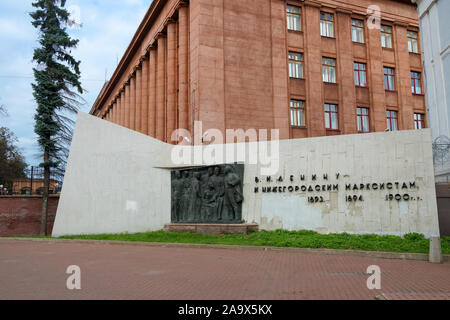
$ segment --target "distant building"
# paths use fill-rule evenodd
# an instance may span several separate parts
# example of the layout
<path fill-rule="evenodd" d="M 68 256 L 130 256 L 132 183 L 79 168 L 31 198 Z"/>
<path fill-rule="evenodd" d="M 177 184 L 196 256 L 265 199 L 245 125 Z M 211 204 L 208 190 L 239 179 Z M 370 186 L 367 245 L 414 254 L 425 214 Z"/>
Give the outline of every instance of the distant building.
<path fill-rule="evenodd" d="M 33 193 L 32 191 L 32 195 L 38 195 L 42 194 L 44 188 L 44 184 L 43 179 L 33 179 L 31 182 L 31 179 L 26 178 L 24 179 L 17 179 L 13 181 L 12 188 L 12 195 L 30 195 L 31 193 L 30 191 L 32 186 Z M 61 191 L 61 185 L 58 181 L 54 180 L 50 180 L 49 190 L 49 194 L 55 194 Z"/>
<path fill-rule="evenodd" d="M 428 122 L 432 131 L 434 142 L 434 151 L 436 175 L 436 180 L 450 182 L 450 157 L 449 153 L 450 145 L 450 36 L 450 20 L 448 16 L 450 12 L 450 0 L 412 0 L 412 2 L 417 4 L 420 23 L 422 44 L 422 50 L 424 65 L 424 73 L 428 114 Z"/>

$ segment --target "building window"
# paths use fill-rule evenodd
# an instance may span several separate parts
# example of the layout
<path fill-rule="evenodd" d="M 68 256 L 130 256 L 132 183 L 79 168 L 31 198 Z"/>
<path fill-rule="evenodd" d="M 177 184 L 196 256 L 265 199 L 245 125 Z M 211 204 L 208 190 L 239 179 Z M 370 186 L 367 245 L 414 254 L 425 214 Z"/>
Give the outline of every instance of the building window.
<path fill-rule="evenodd" d="M 365 87 L 367 86 L 366 69 L 366 64 L 362 63 L 355 62 L 354 65 L 354 69 L 355 85 L 359 87 Z"/>
<path fill-rule="evenodd" d="M 325 104 L 325 128 L 328 130 L 338 130 L 338 106 L 333 104 Z"/>
<path fill-rule="evenodd" d="M 301 53 L 289 52 L 289 76 L 292 78 L 303 78 L 303 54 Z"/>
<path fill-rule="evenodd" d="M 381 26 L 381 44 L 383 48 L 392 48 L 392 29 L 390 26 L 382 25 Z"/>
<path fill-rule="evenodd" d="M 408 43 L 408 48 L 409 52 L 416 53 L 418 53 L 418 33 L 416 32 L 411 31 L 407 31 Z"/>
<path fill-rule="evenodd" d="M 369 109 L 367 108 L 358 107 L 357 110 L 357 128 L 359 133 L 366 133 L 370 131 L 369 128 Z"/>
<path fill-rule="evenodd" d="M 415 94 L 422 94 L 421 79 L 421 73 L 412 71 L 411 74 L 411 85 L 412 93 Z"/>
<path fill-rule="evenodd" d="M 395 71 L 393 68 L 385 67 L 384 68 L 384 80 L 385 90 L 392 91 L 396 90 L 395 89 L 395 84 L 394 86 L 395 80 Z"/>
<path fill-rule="evenodd" d="M 320 32 L 321 36 L 334 38 L 334 28 L 333 24 L 334 24 L 333 14 L 328 13 L 324 12 L 320 12 Z"/>
<path fill-rule="evenodd" d="M 332 83 L 336 83 L 336 60 L 332 58 L 323 58 L 322 62 L 323 66 L 323 81 L 326 82 Z"/>
<path fill-rule="evenodd" d="M 305 114 L 304 101 L 296 100 L 291 100 L 290 103 L 291 123 L 291 127 L 304 127 L 305 125 Z"/>
<path fill-rule="evenodd" d="M 425 123 L 424 114 L 416 113 L 414 115 L 414 119 L 415 129 L 417 130 L 425 128 Z"/>
<path fill-rule="evenodd" d="M 299 7 L 296 7 L 288 5 L 287 8 L 287 26 L 288 30 L 301 31 L 301 12 Z"/>
<path fill-rule="evenodd" d="M 398 130 L 398 127 L 397 122 L 398 116 L 396 111 L 392 111 L 388 110 L 387 113 L 387 129 L 390 131 L 394 131 Z"/>
<path fill-rule="evenodd" d="M 364 43 L 364 32 L 363 28 L 364 24 L 362 20 L 351 19 L 352 27 L 352 41 L 355 42 L 360 43 Z"/>

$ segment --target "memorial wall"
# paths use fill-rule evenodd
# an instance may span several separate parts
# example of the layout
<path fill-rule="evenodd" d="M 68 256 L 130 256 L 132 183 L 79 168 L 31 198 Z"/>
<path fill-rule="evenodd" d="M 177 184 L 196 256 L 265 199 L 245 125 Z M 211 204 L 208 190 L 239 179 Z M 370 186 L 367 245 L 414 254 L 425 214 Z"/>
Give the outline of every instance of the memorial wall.
<path fill-rule="evenodd" d="M 80 112 L 76 126 L 60 201 L 53 231 L 54 236 L 81 234 L 140 232 L 160 230 L 170 223 L 258 224 L 260 229 L 312 230 L 322 233 L 368 233 L 401 235 L 412 232 L 422 233 L 428 237 L 439 235 L 430 130 L 425 130 L 349 135 L 241 144 L 236 145 L 236 150 L 243 146 L 245 153 L 230 159 L 216 158 L 217 163 L 181 163 L 173 156 L 180 153 L 180 149 L 136 132 Z M 181 152 L 202 152 L 205 159 L 211 159 L 211 146 L 202 147 L 182 147 Z M 220 149 L 227 155 L 228 146 L 216 146 L 214 154 Z"/>

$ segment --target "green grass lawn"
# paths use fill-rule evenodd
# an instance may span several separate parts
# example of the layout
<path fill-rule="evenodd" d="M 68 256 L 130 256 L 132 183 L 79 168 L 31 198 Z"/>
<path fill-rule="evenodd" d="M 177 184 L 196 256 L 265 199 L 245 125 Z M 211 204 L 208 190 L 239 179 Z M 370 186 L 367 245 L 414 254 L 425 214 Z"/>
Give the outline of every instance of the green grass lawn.
<path fill-rule="evenodd" d="M 262 231 L 246 235 L 228 235 L 218 236 L 184 233 L 167 233 L 163 231 L 133 234 L 109 234 L 93 235 L 71 236 L 61 237 L 61 239 L 104 240 L 148 242 L 175 243 L 204 244 L 241 245 L 258 246 L 266 246 L 300 248 L 318 248 L 341 249 L 394 252 L 425 253 L 429 253 L 429 240 L 422 235 L 414 233 L 405 235 L 404 237 L 394 236 L 363 235 L 339 234 L 319 234 L 313 231 L 292 231 L 279 230 L 275 231 Z M 450 237 L 441 238 L 442 254 L 450 254 Z"/>

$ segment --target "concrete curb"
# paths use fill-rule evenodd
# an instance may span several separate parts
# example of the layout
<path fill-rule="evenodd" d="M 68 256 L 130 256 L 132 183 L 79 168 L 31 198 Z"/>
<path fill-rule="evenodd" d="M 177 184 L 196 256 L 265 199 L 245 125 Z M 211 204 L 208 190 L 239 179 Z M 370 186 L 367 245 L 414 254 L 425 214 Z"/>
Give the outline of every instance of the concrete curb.
<path fill-rule="evenodd" d="M 92 240 L 53 239 L 33 238 L 0 238 L 0 243 L 5 242 L 22 241 L 52 243 L 65 243 L 88 244 L 118 245 L 141 246 L 153 247 L 176 248 L 216 249 L 248 250 L 265 251 L 285 251 L 318 254 L 352 256 L 388 259 L 410 260 L 423 261 L 429 261 L 429 254 L 413 253 L 403 253 L 393 252 L 371 251 L 347 250 L 331 249 L 293 248 L 278 247 L 262 246 L 251 246 L 229 245 L 203 244 L 173 243 L 144 242 L 122 241 Z M 450 255 L 443 255 L 443 263 L 450 263 Z"/>

